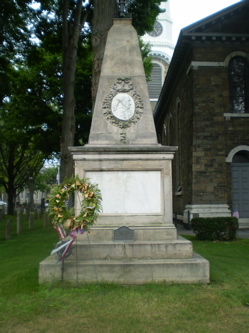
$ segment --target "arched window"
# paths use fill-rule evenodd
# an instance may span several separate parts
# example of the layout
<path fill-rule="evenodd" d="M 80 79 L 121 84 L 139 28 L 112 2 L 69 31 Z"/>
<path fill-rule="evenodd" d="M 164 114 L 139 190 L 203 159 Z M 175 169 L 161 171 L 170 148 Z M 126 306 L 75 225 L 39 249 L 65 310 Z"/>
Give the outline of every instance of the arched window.
<path fill-rule="evenodd" d="M 232 113 L 245 113 L 249 112 L 249 67 L 247 59 L 241 56 L 235 56 L 230 60 L 228 68 L 229 75 L 230 97 L 230 107 Z"/>
<path fill-rule="evenodd" d="M 249 200 L 249 150 L 241 150 L 234 154 L 232 161 L 231 167 L 232 181 L 232 203 L 233 211 L 238 210 L 240 218 L 249 218 L 249 208 L 248 204 Z"/>
<path fill-rule="evenodd" d="M 181 184 L 182 174 L 181 176 L 182 169 L 181 171 L 182 163 L 182 148 L 181 125 L 181 105 L 179 99 L 177 102 L 177 107 L 176 114 L 177 118 L 176 120 L 177 124 L 176 135 L 176 144 L 178 147 L 178 149 L 176 153 L 177 163 L 177 178 L 178 184 Z"/>

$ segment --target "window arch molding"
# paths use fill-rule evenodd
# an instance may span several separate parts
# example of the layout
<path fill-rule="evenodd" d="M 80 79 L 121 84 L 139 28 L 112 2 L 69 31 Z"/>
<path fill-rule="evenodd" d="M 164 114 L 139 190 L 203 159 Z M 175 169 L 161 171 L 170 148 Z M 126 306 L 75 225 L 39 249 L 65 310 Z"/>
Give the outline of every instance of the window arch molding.
<path fill-rule="evenodd" d="M 226 158 L 226 162 L 228 163 L 232 163 L 234 155 L 240 151 L 245 150 L 243 151 L 248 151 L 249 153 L 249 146 L 245 145 L 242 145 L 238 146 L 232 149 L 229 153 Z"/>
<path fill-rule="evenodd" d="M 249 60 L 249 54 L 246 53 L 242 51 L 236 51 L 231 53 L 225 58 L 224 63 L 224 67 L 228 67 L 229 65 L 230 60 L 235 57 L 240 56 L 238 57 L 243 57 L 247 59 L 248 62 Z"/>
<path fill-rule="evenodd" d="M 159 60 L 152 59 L 152 63 L 153 65 L 157 65 L 160 66 L 161 70 L 161 76 L 162 82 L 160 83 L 163 83 L 165 72 L 165 67 L 162 62 L 158 61 Z"/>
<path fill-rule="evenodd" d="M 157 100 L 160 94 L 162 88 L 164 76 L 163 77 L 164 73 L 165 68 L 164 68 L 163 64 L 156 60 L 152 59 L 152 63 L 153 67 L 151 73 L 150 82 L 149 80 L 148 85 L 149 95 L 151 100 Z"/>

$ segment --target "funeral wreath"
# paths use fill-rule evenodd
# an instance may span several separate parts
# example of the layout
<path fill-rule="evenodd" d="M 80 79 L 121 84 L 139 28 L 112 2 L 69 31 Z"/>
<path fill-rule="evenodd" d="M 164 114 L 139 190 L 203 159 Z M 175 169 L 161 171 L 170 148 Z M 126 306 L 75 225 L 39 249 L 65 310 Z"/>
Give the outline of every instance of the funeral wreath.
<path fill-rule="evenodd" d="M 88 178 L 80 179 L 77 175 L 60 184 L 56 184 L 52 189 L 49 201 L 49 214 L 51 217 L 51 221 L 54 227 L 59 227 L 62 225 L 70 231 L 76 230 L 89 231 L 91 226 L 95 223 L 99 214 L 101 210 L 101 199 L 102 201 L 101 193 L 97 185 L 91 183 Z M 69 199 L 72 194 L 79 196 L 80 204 L 80 211 L 79 215 L 75 216 L 73 208 L 68 208 Z"/>

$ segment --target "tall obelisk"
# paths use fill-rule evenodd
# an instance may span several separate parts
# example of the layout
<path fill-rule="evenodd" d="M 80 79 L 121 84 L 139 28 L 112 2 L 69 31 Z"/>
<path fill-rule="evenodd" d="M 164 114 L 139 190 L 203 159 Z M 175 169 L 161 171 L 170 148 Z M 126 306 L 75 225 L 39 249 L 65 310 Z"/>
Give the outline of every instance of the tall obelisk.
<path fill-rule="evenodd" d="M 144 145 L 157 145 L 157 140 L 149 97 L 138 39 L 136 31 L 132 25 L 131 19 L 115 19 L 108 35 L 101 72 L 97 96 L 93 115 L 92 124 L 89 141 L 89 145 L 111 145 L 115 144 Z"/>

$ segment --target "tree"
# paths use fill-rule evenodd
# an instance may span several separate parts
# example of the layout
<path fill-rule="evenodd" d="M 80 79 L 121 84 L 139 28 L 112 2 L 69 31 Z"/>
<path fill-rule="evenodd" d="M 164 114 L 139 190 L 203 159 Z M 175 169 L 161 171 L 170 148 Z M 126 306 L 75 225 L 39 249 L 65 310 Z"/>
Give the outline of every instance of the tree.
<path fill-rule="evenodd" d="M 51 96 L 48 81 L 44 84 L 44 77 L 42 69 L 38 67 L 27 67 L 27 61 L 21 60 L 13 62 L 13 66 L 9 65 L 6 74 L 6 79 L 9 86 L 8 95 L 5 96 L 0 106 L 0 129 L 1 133 L 0 150 L 0 166 L 1 184 L 3 185 L 8 196 L 8 212 L 11 216 L 14 212 L 14 204 L 16 196 L 24 187 L 27 183 L 31 187 L 34 180 L 43 165 L 44 160 L 48 158 L 54 151 L 58 151 L 59 147 L 57 143 L 59 133 L 60 115 L 55 101 Z"/>
<path fill-rule="evenodd" d="M 0 3 L 0 83 L 1 87 L 0 94 L 0 105 L 3 100 L 8 94 L 10 89 L 7 74 L 10 65 L 17 53 L 22 54 L 22 51 L 26 49 L 30 43 L 29 41 L 30 33 L 27 27 L 28 23 L 31 18 L 32 14 L 32 10 L 29 6 L 30 0 L 15 0 L 17 1 L 2 0 Z"/>
<path fill-rule="evenodd" d="M 1 162 L 0 167 L 0 172 L 2 176 L 1 181 L 3 186 L 5 190 L 8 195 L 8 214 L 13 216 L 14 212 L 14 206 L 16 195 L 23 189 L 25 184 L 26 184 L 34 179 L 41 168 L 44 162 L 44 158 L 41 152 L 34 150 L 31 144 L 26 143 L 21 145 L 16 142 L 4 142 L 0 147 L 0 158 Z"/>
<path fill-rule="evenodd" d="M 68 149 L 68 147 L 73 145 L 75 132 L 75 97 L 74 93 L 75 85 L 75 78 L 77 58 L 77 54 L 80 34 L 90 11 L 90 5 L 88 5 L 84 8 L 81 0 L 77 0 L 74 7 L 69 6 L 68 0 L 62 0 L 62 22 L 63 30 L 62 43 L 63 65 L 63 115 L 61 139 L 61 180 L 71 177 L 73 169 L 73 163 L 72 156 Z"/>

